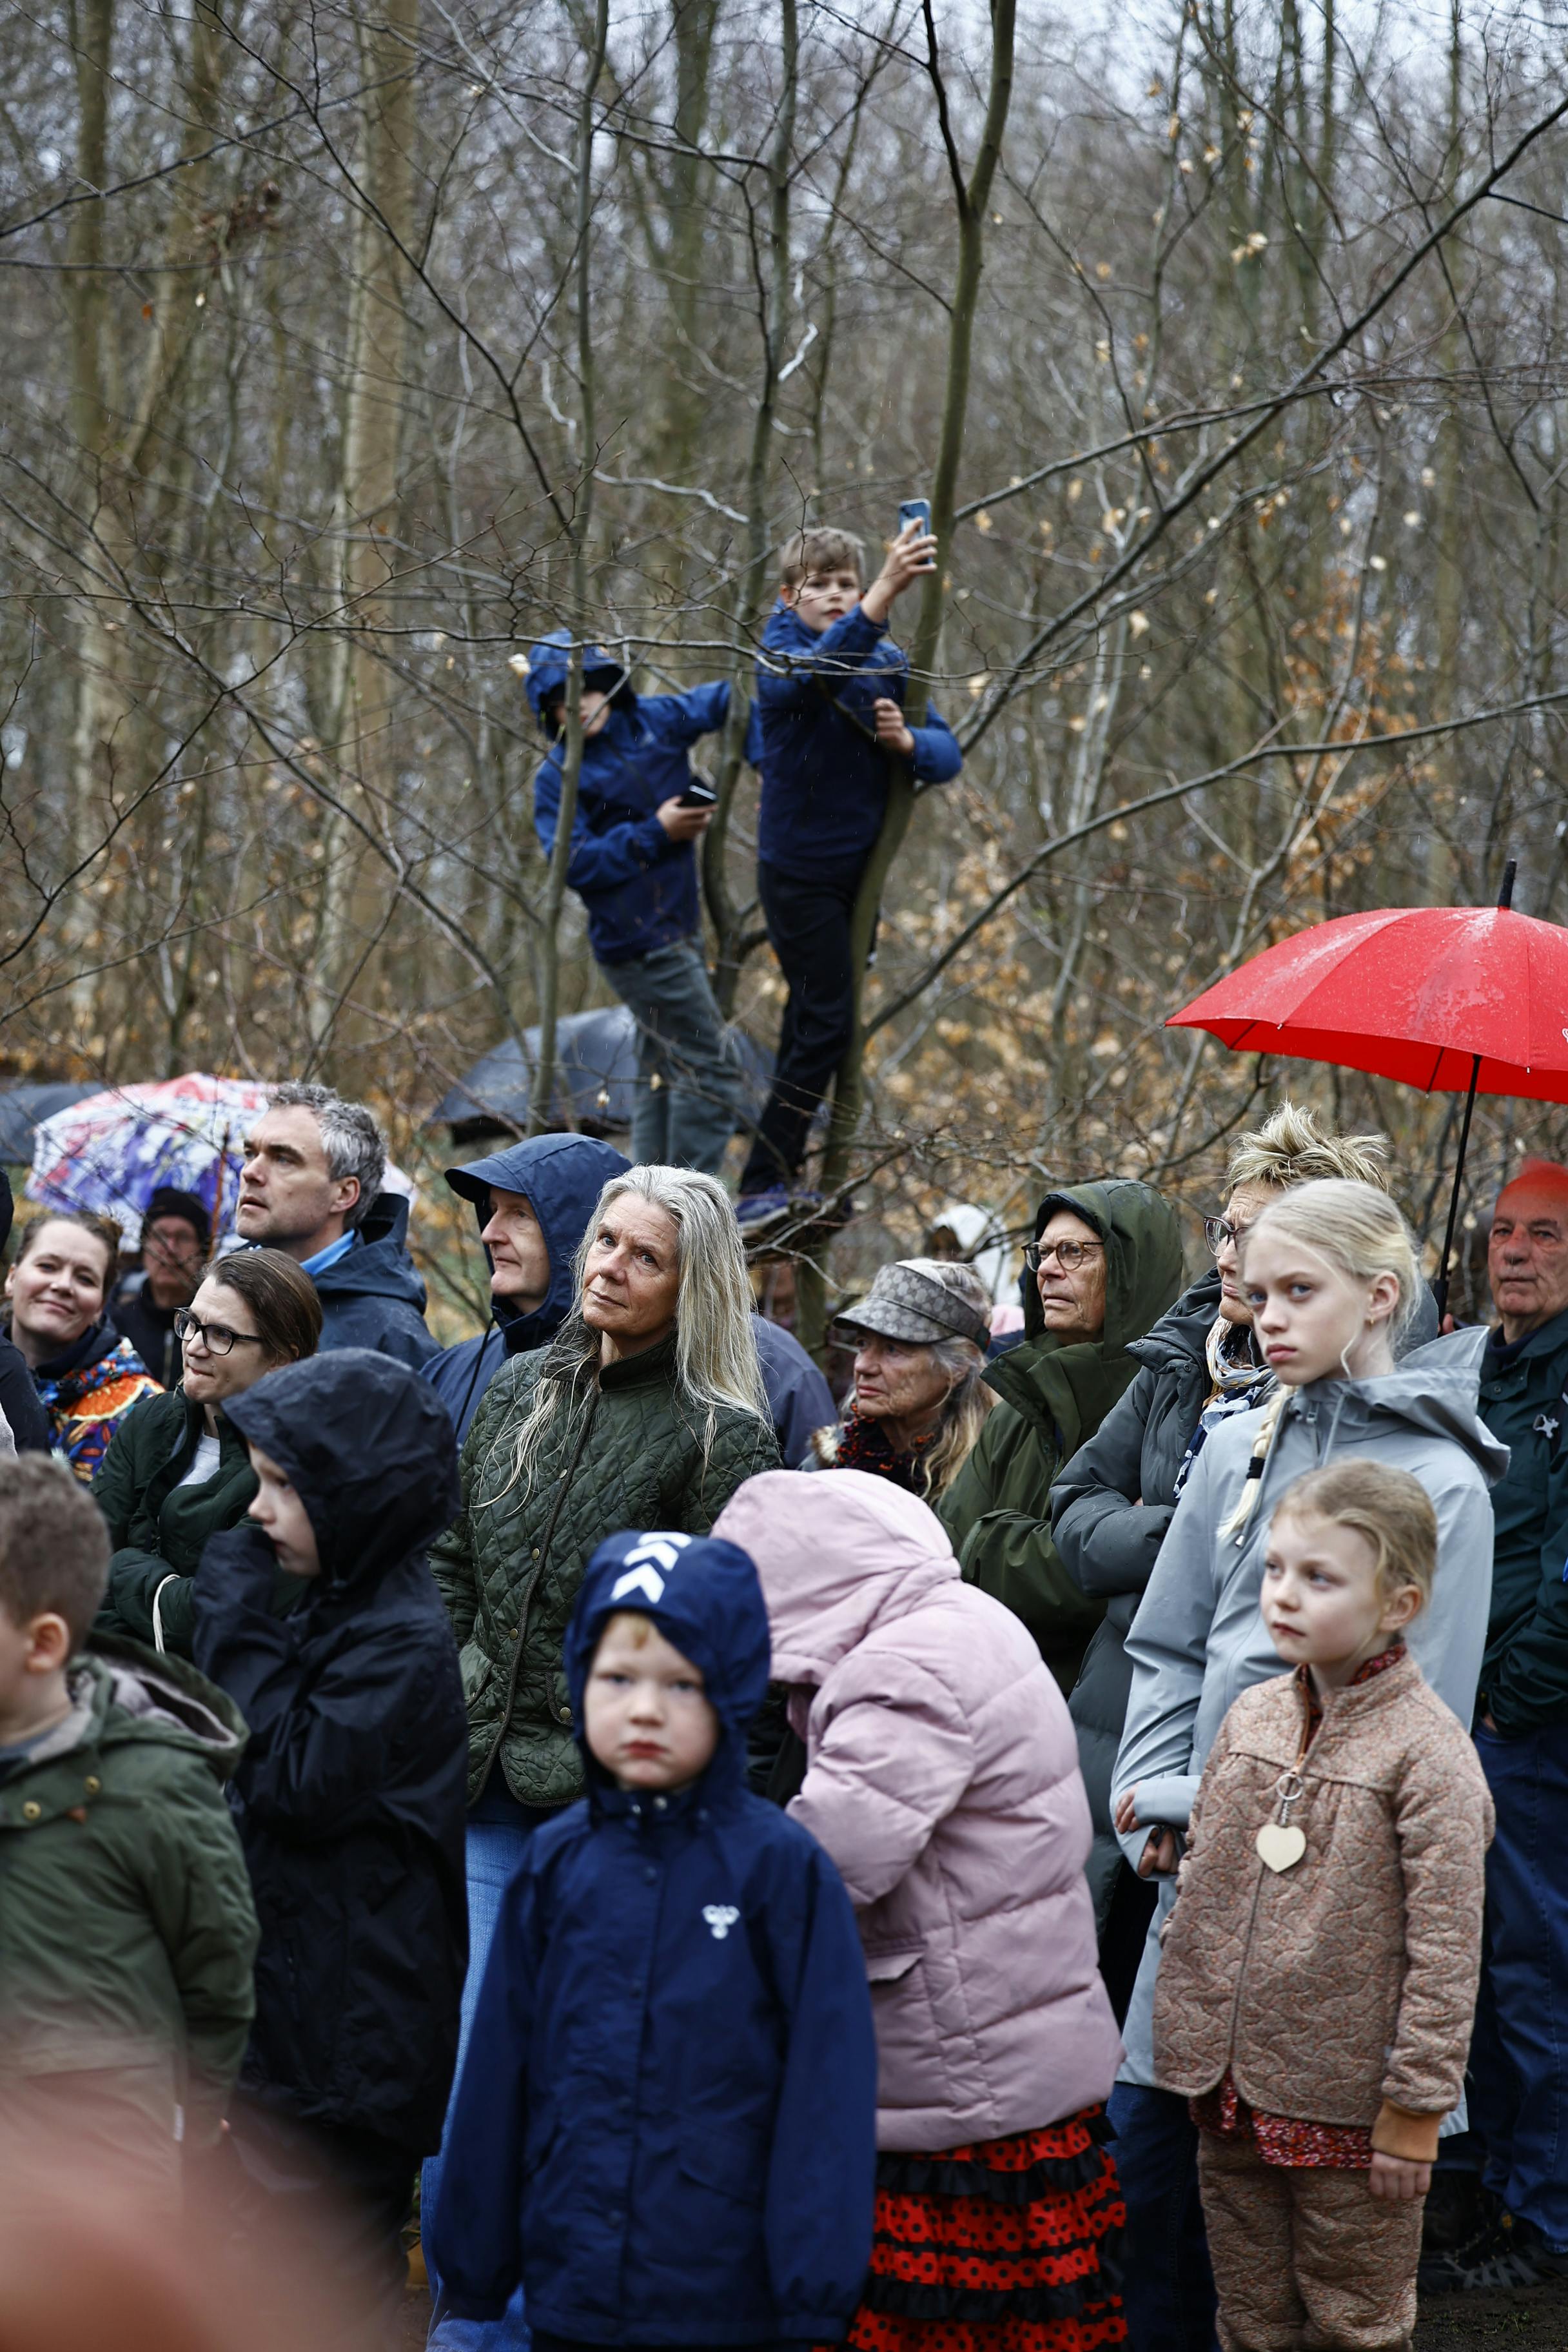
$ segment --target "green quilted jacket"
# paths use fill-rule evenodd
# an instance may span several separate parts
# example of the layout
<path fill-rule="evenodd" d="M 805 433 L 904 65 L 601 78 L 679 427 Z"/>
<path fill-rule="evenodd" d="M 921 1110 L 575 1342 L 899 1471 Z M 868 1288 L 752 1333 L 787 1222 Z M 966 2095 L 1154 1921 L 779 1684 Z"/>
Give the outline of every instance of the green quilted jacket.
<path fill-rule="evenodd" d="M 639 1356 L 607 1367 L 575 1406 L 562 1411 L 526 1480 L 513 1477 L 516 1432 L 528 1412 L 546 1350 L 530 1351 L 509 1360 L 489 1382 L 462 1448 L 460 1516 L 431 1551 L 431 1565 L 458 1639 L 469 1725 L 468 1802 L 475 1801 L 497 1763 L 516 1800 L 536 1807 L 566 1803 L 582 1793 L 583 1780 L 563 1664 L 563 1637 L 587 1559 L 602 1539 L 627 1528 L 706 1533 L 735 1489 L 751 1475 L 780 1465 L 772 1426 L 737 1408 L 719 1411 L 710 1451 L 703 1456 L 704 1412 L 680 1404 L 676 1389 L 672 1339 Z"/>

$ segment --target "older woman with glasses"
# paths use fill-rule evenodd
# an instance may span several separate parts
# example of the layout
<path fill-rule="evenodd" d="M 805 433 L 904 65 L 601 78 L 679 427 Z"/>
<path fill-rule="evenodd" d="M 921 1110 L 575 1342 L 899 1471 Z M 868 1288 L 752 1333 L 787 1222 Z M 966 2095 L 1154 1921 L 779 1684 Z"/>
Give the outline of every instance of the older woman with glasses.
<path fill-rule="evenodd" d="M 246 1445 L 224 1414 L 225 1403 L 280 1366 L 315 1354 L 323 1318 L 313 1283 L 294 1260 L 279 1250 L 234 1252 L 211 1265 L 190 1305 L 174 1318 L 184 1372 L 180 1387 L 146 1402 L 118 1428 L 93 1483 L 93 1494 L 109 1525 L 113 1551 L 99 1631 L 121 1634 L 188 1656 L 191 1645 L 191 1582 L 208 1537 L 241 1523 L 258 1487 Z M 282 1576 L 279 1599 L 298 1600 L 300 1580 Z"/>
<path fill-rule="evenodd" d="M 1032 1246 L 1026 1251 L 1025 1339 L 990 1365 L 984 1379 L 1001 1401 L 938 1507 L 966 1579 L 1004 1602 L 1026 1623 L 1065 1692 L 1070 1689 L 1104 1603 L 1083 1593 L 1061 1565 L 1050 1527 L 1050 1496 L 1063 1463 L 1097 1428 L 1139 1370 L 1129 1349 L 1172 1304 L 1181 1286 L 1182 1253 L 1176 1216 L 1155 1191 L 1135 1181 L 1105 1178 L 1052 1192 L 1038 1207 Z"/>

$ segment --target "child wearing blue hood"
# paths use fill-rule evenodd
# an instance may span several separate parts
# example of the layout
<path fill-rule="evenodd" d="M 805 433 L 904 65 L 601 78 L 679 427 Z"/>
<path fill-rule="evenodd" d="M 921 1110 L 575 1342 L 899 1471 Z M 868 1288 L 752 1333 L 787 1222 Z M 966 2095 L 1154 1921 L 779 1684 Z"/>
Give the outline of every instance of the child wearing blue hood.
<path fill-rule="evenodd" d="M 437 2211 L 426 2219 L 448 2312 L 460 2318 L 498 2320 L 521 2277 L 535 2352 L 579 2345 L 728 2347 L 837 2341 L 852 2316 L 871 2252 L 876 2054 L 863 1958 L 850 1903 L 832 1863 L 807 1832 L 744 1787 L 744 1731 L 766 1692 L 770 1653 L 765 1607 L 751 1557 L 729 1542 L 670 1533 L 625 1533 L 600 1546 L 588 1566 L 567 1641 L 566 1667 L 590 1793 L 537 1832 L 504 1903 L 454 2105 Z"/>
<path fill-rule="evenodd" d="M 711 805 L 682 806 L 681 797 L 694 782 L 688 754 L 692 742 L 724 725 L 731 693 L 726 680 L 700 685 L 683 694 L 638 696 L 624 669 L 595 645 L 585 647 L 581 698 L 584 745 L 566 879 L 584 902 L 594 960 L 638 1024 L 638 1075 L 631 1136 L 633 1160 L 641 1164 L 677 1165 L 717 1175 L 736 1121 L 736 1076 L 703 955 L 694 845 L 710 823 Z M 546 859 L 553 853 L 561 804 L 570 634 L 563 630 L 538 642 L 529 653 L 528 700 L 551 746 L 535 781 L 534 826 Z"/>
<path fill-rule="evenodd" d="M 856 994 L 849 929 L 860 882 L 880 832 L 888 801 L 890 760 L 908 761 L 919 785 L 942 784 L 959 772 L 963 757 L 955 737 L 932 707 L 918 729 L 904 720 L 910 659 L 888 634 L 892 602 L 934 566 L 937 541 L 911 522 L 891 544 L 879 575 L 866 587 L 862 542 L 843 530 L 814 526 L 795 533 L 781 551 L 779 600 L 763 633 L 746 753 L 763 777 L 758 834 L 758 887 L 768 934 L 788 988 L 773 1083 L 740 1186 L 737 1214 L 756 1234 L 788 1216 L 812 1122 L 851 1038 Z"/>

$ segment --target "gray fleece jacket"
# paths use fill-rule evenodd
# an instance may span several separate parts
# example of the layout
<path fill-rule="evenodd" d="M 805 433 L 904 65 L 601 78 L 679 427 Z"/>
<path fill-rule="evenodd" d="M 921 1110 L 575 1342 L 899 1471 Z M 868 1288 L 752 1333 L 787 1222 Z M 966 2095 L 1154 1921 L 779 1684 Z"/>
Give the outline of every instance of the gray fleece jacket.
<path fill-rule="evenodd" d="M 1367 1457 L 1414 1473 L 1427 1490 L 1438 1519 L 1438 1560 L 1432 1601 L 1412 1627 L 1408 1646 L 1430 1685 L 1463 1724 L 1469 1725 L 1485 1643 L 1490 1599 L 1492 1527 L 1489 1490 L 1507 1468 L 1508 1450 L 1491 1436 L 1476 1412 L 1484 1329 L 1460 1331 L 1412 1352 L 1391 1374 L 1358 1381 L 1321 1381 L 1295 1391 L 1287 1399 L 1255 1505 L 1239 1537 L 1220 1533 L 1237 1508 L 1264 1407 L 1216 1428 L 1196 1459 L 1126 1641 L 1133 1673 L 1126 1725 L 1112 1780 L 1113 1798 L 1136 1786 L 1140 1821 L 1185 1828 L 1206 1759 L 1229 1707 L 1242 1691 L 1284 1670 L 1262 1623 L 1259 1599 L 1268 1524 L 1279 1496 L 1294 1477 L 1333 1458 Z M 1124 2032 L 1123 2081 L 1152 2085 L 1152 2018 L 1161 1927 L 1174 1898 L 1174 1876 L 1160 1880 L 1160 1896 Z M 1141 1827 L 1120 1841 L 1135 1865 L 1148 1835 Z"/>

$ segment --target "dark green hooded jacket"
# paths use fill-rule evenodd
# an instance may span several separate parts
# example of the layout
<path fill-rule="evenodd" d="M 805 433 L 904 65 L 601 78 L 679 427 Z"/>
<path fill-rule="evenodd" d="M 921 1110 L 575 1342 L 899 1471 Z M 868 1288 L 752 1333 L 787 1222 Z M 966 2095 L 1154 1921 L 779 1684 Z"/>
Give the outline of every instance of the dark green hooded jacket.
<path fill-rule="evenodd" d="M 1152 1187 L 1131 1180 L 1103 1179 L 1054 1191 L 1041 1202 L 1034 1228 L 1037 1239 L 1054 1213 L 1066 1208 L 1085 1220 L 1100 1236 L 1106 1247 L 1106 1314 L 1100 1340 L 1063 1339 L 1047 1332 L 1035 1283 L 1026 1285 L 1026 1339 L 994 1363 L 985 1377 L 1003 1402 L 989 1414 L 973 1451 L 942 1499 L 940 1510 L 967 1580 L 1002 1601 L 1025 1622 L 1064 1690 L 1069 1691 L 1106 1602 L 1084 1594 L 1058 1556 L 1050 1525 L 1050 1489 L 1062 1465 L 1093 1433 L 1140 1369 L 1127 1344 L 1145 1335 L 1174 1300 L 1182 1285 L 1182 1249 L 1176 1214 Z"/>
<path fill-rule="evenodd" d="M 563 1664 L 564 1635 L 587 1560 L 601 1541 L 629 1528 L 706 1535 L 734 1491 L 748 1477 L 780 1465 L 773 1425 L 737 1406 L 720 1408 L 706 1444 L 706 1413 L 679 1393 L 673 1338 L 584 1378 L 575 1398 L 561 1405 L 529 1475 L 516 1475 L 517 1437 L 551 1350 L 540 1349 L 511 1358 L 496 1372 L 472 1420 L 460 1458 L 462 1511 L 431 1551 L 431 1566 L 458 1642 L 469 1728 L 468 1800 L 474 1804 L 495 1772 L 520 1803 L 563 1806 L 583 1793 L 583 1777 Z"/>
<path fill-rule="evenodd" d="M 254 2006 L 252 1971 L 258 1935 L 247 1873 L 221 1785 L 242 1755 L 247 1731 L 237 1707 L 190 1666 L 129 1643 L 102 1643 L 71 1664 L 67 1681 L 74 1712 L 26 1759 L 0 1764 L 0 2105 L 38 2078 L 94 2072 L 107 2077 L 100 2128 L 132 2152 L 173 2147 L 176 2105 L 184 2109 L 186 2147 L 211 2147 L 245 2048 Z"/>
<path fill-rule="evenodd" d="M 118 1426 L 92 1483 L 92 1495 L 108 1524 L 111 1549 L 106 1597 L 94 1631 L 147 1643 L 188 1658 L 192 1652 L 194 1580 L 208 1538 L 242 1524 L 258 1487 L 245 1443 L 226 1418 L 218 1413 L 219 1464 L 216 1475 L 205 1484 L 181 1486 L 205 1428 L 203 1407 L 178 1390 L 147 1397 Z M 302 1590 L 300 1579 L 279 1571 L 273 1602 L 278 1614 L 298 1604 Z"/>

